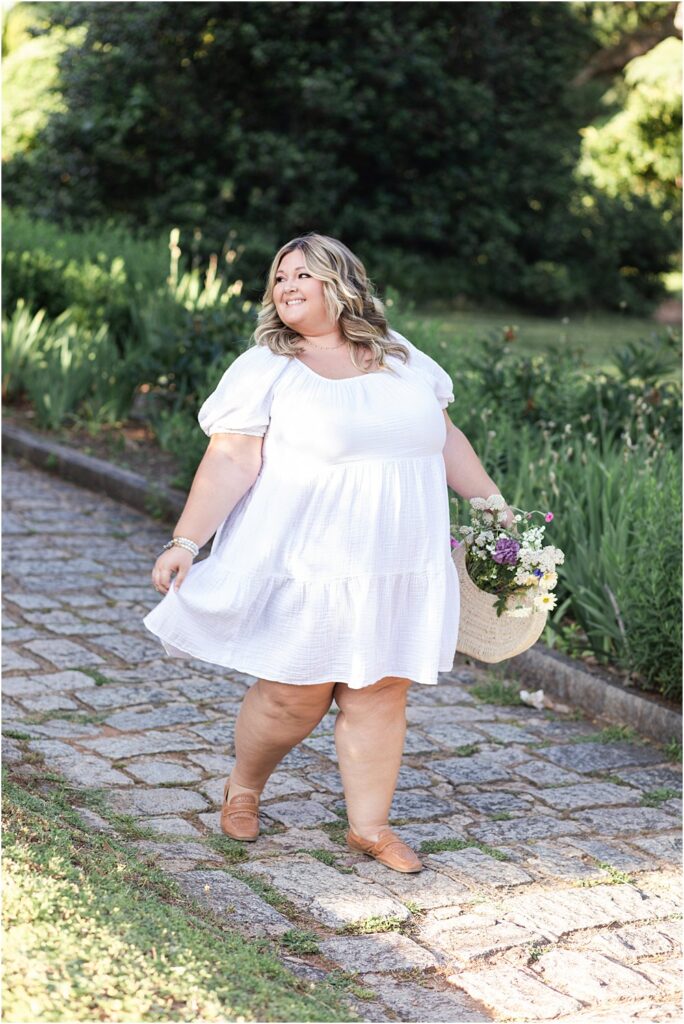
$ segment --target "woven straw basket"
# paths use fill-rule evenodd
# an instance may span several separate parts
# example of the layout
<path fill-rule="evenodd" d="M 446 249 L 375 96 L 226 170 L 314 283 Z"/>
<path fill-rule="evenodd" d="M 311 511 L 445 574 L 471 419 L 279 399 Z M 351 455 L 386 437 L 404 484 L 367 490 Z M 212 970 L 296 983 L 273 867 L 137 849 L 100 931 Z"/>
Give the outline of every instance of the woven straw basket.
<path fill-rule="evenodd" d="M 548 611 L 535 611 L 527 617 L 520 617 L 503 614 L 499 617 L 495 611 L 496 597 L 478 588 L 468 574 L 466 567 L 466 545 L 462 544 L 452 550 L 452 557 L 458 572 L 460 587 L 460 622 L 456 651 L 484 662 L 495 663 L 518 655 L 533 645 L 542 633 L 548 616 Z"/>

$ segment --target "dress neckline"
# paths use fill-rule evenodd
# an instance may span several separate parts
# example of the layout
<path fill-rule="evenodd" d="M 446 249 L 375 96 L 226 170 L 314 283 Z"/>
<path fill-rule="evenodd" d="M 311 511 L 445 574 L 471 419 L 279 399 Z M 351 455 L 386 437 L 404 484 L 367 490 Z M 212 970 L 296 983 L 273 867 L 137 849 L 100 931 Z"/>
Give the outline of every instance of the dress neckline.
<path fill-rule="evenodd" d="M 383 370 L 376 370 L 350 377 L 338 378 L 329 378 L 322 375 L 313 370 L 300 360 L 296 355 L 292 358 L 309 373 L 321 380 L 327 381 L 333 383 L 338 383 L 347 382 L 364 379 L 370 376 L 383 374 Z"/>

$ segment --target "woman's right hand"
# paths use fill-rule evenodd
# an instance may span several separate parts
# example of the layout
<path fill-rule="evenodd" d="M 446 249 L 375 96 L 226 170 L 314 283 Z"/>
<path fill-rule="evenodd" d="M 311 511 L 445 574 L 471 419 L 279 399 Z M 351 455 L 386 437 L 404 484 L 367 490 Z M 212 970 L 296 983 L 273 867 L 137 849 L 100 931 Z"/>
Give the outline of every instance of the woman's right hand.
<path fill-rule="evenodd" d="M 171 574 L 175 572 L 176 576 L 174 583 L 175 590 L 179 589 L 182 581 L 186 576 L 193 561 L 193 553 L 179 545 L 175 545 L 161 553 L 157 559 L 151 574 L 152 582 L 156 590 L 165 595 L 169 590 L 171 583 Z"/>

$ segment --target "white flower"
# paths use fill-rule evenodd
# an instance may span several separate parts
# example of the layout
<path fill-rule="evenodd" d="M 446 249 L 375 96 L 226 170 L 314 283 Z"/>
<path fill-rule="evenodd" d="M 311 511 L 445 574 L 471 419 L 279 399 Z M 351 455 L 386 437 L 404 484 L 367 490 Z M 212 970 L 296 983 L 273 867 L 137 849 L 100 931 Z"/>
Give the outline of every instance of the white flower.
<path fill-rule="evenodd" d="M 487 507 L 492 510 L 501 510 L 505 508 L 506 503 L 502 495 L 496 494 L 490 496 L 487 500 Z"/>
<path fill-rule="evenodd" d="M 534 602 L 534 607 L 538 610 L 542 611 L 546 610 L 550 611 L 556 607 L 556 596 L 546 592 L 542 592 L 535 597 Z"/>
<path fill-rule="evenodd" d="M 470 499 L 470 505 L 475 509 L 480 510 L 484 510 L 486 507 L 486 503 L 484 498 L 478 497 L 474 497 Z"/>
<path fill-rule="evenodd" d="M 532 613 L 532 608 L 528 607 L 521 607 L 504 611 L 504 614 L 512 617 L 516 617 L 520 618 L 529 617 Z"/>

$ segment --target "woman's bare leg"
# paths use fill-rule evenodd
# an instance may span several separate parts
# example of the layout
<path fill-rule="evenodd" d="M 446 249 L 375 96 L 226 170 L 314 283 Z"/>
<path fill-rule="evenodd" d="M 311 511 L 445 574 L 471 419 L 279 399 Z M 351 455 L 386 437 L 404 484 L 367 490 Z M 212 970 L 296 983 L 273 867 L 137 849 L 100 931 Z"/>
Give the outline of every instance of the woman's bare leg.
<path fill-rule="evenodd" d="M 385 677 L 374 684 L 360 689 L 352 689 L 346 684 L 338 683 L 334 690 L 334 698 L 340 710 L 335 723 L 335 740 L 350 826 L 357 835 L 370 840 L 377 839 L 379 829 L 387 824 L 402 758 L 406 727 L 405 705 L 407 693 L 412 681 L 402 677 Z"/>
<path fill-rule="evenodd" d="M 236 721 L 235 732 L 236 761 L 232 771 L 228 799 L 242 792 L 261 792 L 275 767 L 296 744 L 309 735 L 327 712 L 332 702 L 334 682 L 311 685 L 292 685 L 258 678 L 245 695 Z"/>

